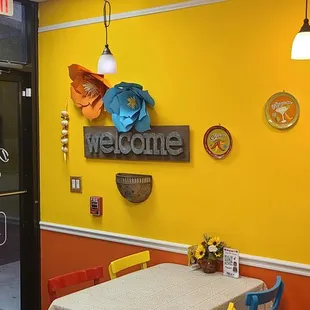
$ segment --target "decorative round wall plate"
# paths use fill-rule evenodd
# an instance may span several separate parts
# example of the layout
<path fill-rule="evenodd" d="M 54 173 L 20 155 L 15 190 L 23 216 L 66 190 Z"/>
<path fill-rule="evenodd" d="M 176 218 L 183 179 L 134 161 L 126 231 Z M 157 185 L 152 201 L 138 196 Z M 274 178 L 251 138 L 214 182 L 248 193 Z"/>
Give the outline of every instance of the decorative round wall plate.
<path fill-rule="evenodd" d="M 265 115 L 267 120 L 269 124 L 275 128 L 280 129 L 287 129 L 293 126 L 297 123 L 299 116 L 300 111 L 298 102 L 295 97 L 290 94 L 286 92 L 279 92 L 270 97 L 266 104 L 265 109 Z"/>
<path fill-rule="evenodd" d="M 208 129 L 204 136 L 204 140 L 203 141 L 205 149 L 211 157 L 215 158 L 216 159 L 222 159 L 226 157 L 230 152 L 232 147 L 232 138 L 230 133 L 227 129 L 220 125 L 217 125 L 212 127 Z"/>

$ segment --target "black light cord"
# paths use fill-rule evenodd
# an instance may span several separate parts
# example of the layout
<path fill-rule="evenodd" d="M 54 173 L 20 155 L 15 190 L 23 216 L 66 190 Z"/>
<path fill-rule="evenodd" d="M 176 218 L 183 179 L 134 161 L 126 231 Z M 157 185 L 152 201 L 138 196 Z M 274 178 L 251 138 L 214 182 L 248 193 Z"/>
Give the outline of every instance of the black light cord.
<path fill-rule="evenodd" d="M 308 0 L 306 0 L 306 8 L 305 15 L 305 19 L 308 19 Z"/>
<path fill-rule="evenodd" d="M 111 5 L 109 1 L 108 0 L 104 0 L 103 13 L 104 23 L 106 35 L 106 45 L 108 45 L 108 27 L 110 26 L 111 18 Z M 309 0 L 305 0 L 307 1 Z"/>

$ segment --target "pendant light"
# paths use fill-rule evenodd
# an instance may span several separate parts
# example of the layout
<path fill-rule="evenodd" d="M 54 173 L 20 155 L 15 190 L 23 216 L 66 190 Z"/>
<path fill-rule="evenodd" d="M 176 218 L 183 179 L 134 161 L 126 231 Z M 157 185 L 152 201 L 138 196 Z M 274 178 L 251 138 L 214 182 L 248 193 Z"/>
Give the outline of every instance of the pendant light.
<path fill-rule="evenodd" d="M 303 60 L 310 59 L 310 28 L 308 16 L 308 0 L 306 0 L 306 7 L 304 23 L 300 31 L 296 36 L 293 42 L 291 57 L 292 59 L 297 60 Z"/>
<path fill-rule="evenodd" d="M 104 24 L 106 36 L 106 41 L 104 49 L 101 56 L 100 57 L 98 63 L 98 68 L 97 72 L 100 74 L 109 74 L 116 73 L 117 69 L 117 67 L 115 59 L 109 47 L 108 42 L 108 27 L 110 26 L 111 14 L 111 6 L 109 1 L 108 0 L 104 0 L 103 14 L 104 20 Z"/>

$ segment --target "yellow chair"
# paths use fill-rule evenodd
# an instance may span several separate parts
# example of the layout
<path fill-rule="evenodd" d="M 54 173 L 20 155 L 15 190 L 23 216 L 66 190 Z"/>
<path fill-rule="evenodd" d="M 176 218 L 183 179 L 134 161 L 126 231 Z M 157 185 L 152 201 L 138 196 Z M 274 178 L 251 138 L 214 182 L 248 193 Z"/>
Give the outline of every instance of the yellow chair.
<path fill-rule="evenodd" d="M 149 251 L 146 251 L 127 256 L 116 260 L 110 263 L 109 268 L 110 279 L 114 279 L 118 276 L 116 274 L 121 271 L 130 267 L 137 265 L 141 265 L 141 269 L 145 269 L 147 268 L 147 264 L 150 260 L 150 255 Z"/>
<path fill-rule="evenodd" d="M 227 310 L 236 310 L 235 306 L 234 308 L 234 303 L 229 303 Z"/>

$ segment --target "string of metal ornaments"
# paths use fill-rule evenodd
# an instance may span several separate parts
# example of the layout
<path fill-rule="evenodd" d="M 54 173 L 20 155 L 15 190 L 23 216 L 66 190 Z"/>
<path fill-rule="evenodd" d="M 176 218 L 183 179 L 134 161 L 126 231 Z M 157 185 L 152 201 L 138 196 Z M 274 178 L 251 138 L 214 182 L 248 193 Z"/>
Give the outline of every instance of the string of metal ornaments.
<path fill-rule="evenodd" d="M 66 109 L 62 111 L 61 112 L 61 123 L 62 127 L 61 134 L 61 139 L 62 147 L 61 149 L 63 153 L 65 162 L 67 160 L 68 146 L 69 139 L 68 138 L 69 117 L 69 114 L 67 110 L 68 108 L 68 101 L 66 104 Z"/>

